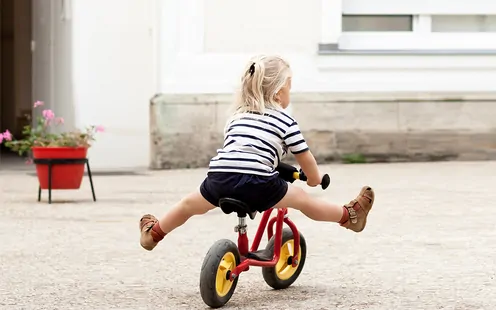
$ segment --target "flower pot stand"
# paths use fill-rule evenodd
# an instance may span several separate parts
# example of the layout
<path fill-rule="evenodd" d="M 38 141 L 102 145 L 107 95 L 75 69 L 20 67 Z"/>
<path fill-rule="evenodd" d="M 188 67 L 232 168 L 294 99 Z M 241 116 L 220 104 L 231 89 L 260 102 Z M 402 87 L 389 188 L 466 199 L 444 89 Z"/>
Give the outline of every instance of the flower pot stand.
<path fill-rule="evenodd" d="M 96 199 L 89 162 L 88 158 L 58 158 L 54 159 L 41 158 L 32 160 L 34 163 L 40 165 L 48 165 L 48 203 L 51 204 L 52 192 L 52 168 L 57 165 L 66 165 L 81 164 L 85 164 L 87 169 L 89 179 L 93 198 L 93 201 L 96 201 Z M 38 192 L 38 201 L 41 201 L 41 195 L 42 189 L 40 184 Z"/>

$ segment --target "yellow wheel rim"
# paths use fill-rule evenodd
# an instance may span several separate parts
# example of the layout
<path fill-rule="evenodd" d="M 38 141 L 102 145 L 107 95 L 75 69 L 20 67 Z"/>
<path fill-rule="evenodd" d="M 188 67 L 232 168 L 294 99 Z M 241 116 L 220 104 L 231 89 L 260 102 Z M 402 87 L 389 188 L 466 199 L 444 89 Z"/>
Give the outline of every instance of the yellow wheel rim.
<path fill-rule="evenodd" d="M 216 277 L 216 291 L 219 297 L 223 297 L 227 295 L 231 288 L 233 284 L 233 282 L 229 280 L 227 276 L 229 272 L 231 272 L 235 269 L 236 265 L 236 260 L 234 254 L 231 252 L 227 252 L 223 257 L 218 267 Z"/>
<path fill-rule="evenodd" d="M 288 266 L 288 260 L 290 257 L 294 257 L 295 252 L 294 249 L 294 240 L 292 239 L 284 243 L 281 248 L 281 252 L 279 260 L 275 267 L 275 271 L 278 278 L 282 280 L 286 280 L 292 277 L 298 269 L 298 265 L 294 268 L 290 263 Z M 299 248 L 298 256 L 301 256 L 301 245 Z"/>

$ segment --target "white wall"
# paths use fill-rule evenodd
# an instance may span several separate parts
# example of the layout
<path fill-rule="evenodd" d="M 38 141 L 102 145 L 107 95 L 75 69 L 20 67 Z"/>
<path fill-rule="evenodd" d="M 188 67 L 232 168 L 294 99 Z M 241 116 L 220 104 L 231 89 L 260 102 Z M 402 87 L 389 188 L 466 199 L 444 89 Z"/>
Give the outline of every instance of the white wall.
<path fill-rule="evenodd" d="M 318 43 L 343 42 L 348 39 L 340 35 L 341 0 L 250 0 L 104 0 L 60 0 L 49 10 L 44 6 L 36 5 L 44 17 L 35 22 L 35 30 L 45 41 L 38 46 L 35 55 L 35 98 L 48 101 L 62 112 L 72 115 L 74 124 L 79 127 L 101 123 L 108 131 L 101 135 L 90 151 L 91 162 L 94 169 L 122 169 L 148 166 L 150 155 L 149 121 L 149 99 L 157 93 L 231 93 L 237 85 L 242 69 L 251 55 L 258 53 L 281 53 L 291 62 L 294 72 L 293 91 L 298 92 L 314 92 L 409 91 L 414 92 L 493 91 L 496 78 L 496 55 L 373 55 L 369 54 L 317 55 Z M 366 39 L 380 45 L 392 38 L 379 36 Z M 485 8 L 491 0 L 476 0 L 477 8 Z M 386 2 L 395 0 L 381 0 L 382 7 L 389 7 Z M 46 17 L 52 20 L 52 26 L 48 27 Z M 43 27 L 39 32 L 36 25 Z M 52 41 L 47 41 L 51 33 Z"/>
<path fill-rule="evenodd" d="M 76 127 L 82 129 L 90 125 L 104 125 L 106 132 L 97 136 L 97 140 L 89 152 L 91 166 L 97 170 L 109 170 L 148 167 L 150 153 L 149 120 L 149 102 L 158 90 L 156 31 L 156 0 L 60 0 L 41 4 L 42 1 L 33 1 L 33 24 L 35 48 L 33 55 L 33 100 L 44 100 L 48 108 L 54 109 L 56 114 L 66 119 L 65 129 Z"/>
<path fill-rule="evenodd" d="M 320 38 L 320 32 L 315 30 L 320 28 L 320 19 L 311 18 L 320 8 L 320 1 L 290 1 L 286 0 L 254 1 L 208 0 L 204 6 L 204 53 L 255 53 L 264 51 L 300 53 L 311 54 L 315 52 L 315 44 Z"/>
<path fill-rule="evenodd" d="M 76 125 L 81 128 L 92 124 L 103 125 L 107 131 L 99 136 L 90 150 L 91 164 L 95 169 L 122 169 L 148 166 L 150 151 L 149 124 L 149 101 L 156 92 L 154 29 L 154 0 L 73 0 L 71 10 L 72 29 L 73 97 L 75 107 Z"/>
<path fill-rule="evenodd" d="M 430 55 L 411 54 L 407 55 L 317 55 L 318 44 L 335 35 L 329 28 L 336 27 L 333 16 L 340 16 L 341 5 L 337 5 L 338 11 L 330 10 L 338 0 L 275 0 L 270 2 L 262 0 L 242 1 L 220 0 L 164 0 L 161 10 L 161 43 L 160 90 L 164 93 L 219 93 L 231 92 L 236 86 L 245 63 L 251 55 L 261 52 L 275 52 L 285 55 L 292 64 L 295 74 L 293 85 L 294 91 L 301 92 L 346 91 L 350 92 L 369 91 L 466 91 L 490 91 L 496 88 L 493 82 L 496 78 L 496 55 L 450 55 L 446 54 Z M 430 45 L 434 46 L 440 37 L 420 35 L 396 38 L 389 35 L 378 34 L 374 36 L 366 36 L 364 44 L 386 45 L 392 39 L 407 49 L 412 39 L 417 39 L 425 46 L 417 49 L 428 49 Z M 441 36 L 449 42 L 468 42 L 469 38 L 482 47 L 490 48 L 495 41 L 480 38 L 492 38 L 494 34 L 477 34 L 471 37 L 451 33 Z M 416 1 L 402 1 L 399 9 L 416 10 L 423 14 L 427 11 L 440 14 L 442 7 L 459 14 L 454 5 L 435 7 L 429 6 L 423 11 L 408 4 Z M 495 8 L 491 0 L 476 0 L 473 6 L 480 10 L 485 8 L 491 11 Z M 391 2 L 400 3 L 393 0 L 381 0 L 382 8 L 392 7 Z M 345 46 L 349 44 L 350 36 L 341 36 L 340 43 Z M 356 9 L 352 6 L 345 6 L 346 11 Z"/>

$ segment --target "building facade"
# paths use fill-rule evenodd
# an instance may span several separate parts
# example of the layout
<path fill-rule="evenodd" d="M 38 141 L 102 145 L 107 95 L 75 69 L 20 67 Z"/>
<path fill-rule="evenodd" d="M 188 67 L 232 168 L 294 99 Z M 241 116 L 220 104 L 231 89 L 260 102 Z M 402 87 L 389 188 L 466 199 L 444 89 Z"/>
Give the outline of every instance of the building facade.
<path fill-rule="evenodd" d="M 469 7 L 463 0 L 374 0 L 180 0 L 64 0 L 47 2 L 33 1 L 33 99 L 46 101 L 78 127 L 96 123 L 108 128 L 90 151 L 91 160 L 97 169 L 123 169 L 141 167 L 162 168 L 203 166 L 222 142 L 221 130 L 224 124 L 225 110 L 238 83 L 244 66 L 251 55 L 262 53 L 279 53 L 289 60 L 294 71 L 291 111 L 299 121 L 319 159 L 336 159 L 346 154 L 361 153 L 375 160 L 391 158 L 401 160 L 442 158 L 455 159 L 488 159 L 496 157 L 496 105 L 496 2 L 489 0 L 472 0 Z"/>

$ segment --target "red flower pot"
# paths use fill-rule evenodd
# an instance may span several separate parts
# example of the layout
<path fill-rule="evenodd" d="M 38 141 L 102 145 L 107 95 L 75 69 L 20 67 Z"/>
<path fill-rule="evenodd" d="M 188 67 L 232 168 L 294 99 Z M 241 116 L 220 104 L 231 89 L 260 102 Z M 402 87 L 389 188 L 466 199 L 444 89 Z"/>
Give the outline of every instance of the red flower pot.
<path fill-rule="evenodd" d="M 76 164 L 61 164 L 52 166 L 52 178 L 51 189 L 79 189 L 83 178 L 85 167 L 85 163 L 80 163 Z M 85 159 L 87 155 L 87 148 L 82 147 L 78 148 L 68 147 L 33 147 L 32 150 L 34 159 Z M 41 189 L 48 189 L 48 182 L 49 166 L 46 164 L 36 164 L 36 169 Z"/>

